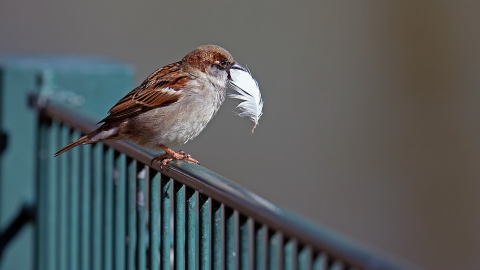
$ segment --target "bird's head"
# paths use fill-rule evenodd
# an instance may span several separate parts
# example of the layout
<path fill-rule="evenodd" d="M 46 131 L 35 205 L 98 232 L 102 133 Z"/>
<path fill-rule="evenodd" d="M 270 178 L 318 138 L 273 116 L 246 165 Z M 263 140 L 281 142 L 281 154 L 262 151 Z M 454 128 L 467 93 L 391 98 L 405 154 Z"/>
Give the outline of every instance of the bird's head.
<path fill-rule="evenodd" d="M 245 71 L 247 70 L 235 62 L 230 53 L 226 50 L 216 45 L 204 45 L 198 47 L 186 55 L 182 60 L 182 66 L 193 75 L 202 78 L 209 80 L 213 84 L 222 88 L 226 88 L 228 82 L 232 80 L 230 72 L 231 69 L 237 69 Z"/>

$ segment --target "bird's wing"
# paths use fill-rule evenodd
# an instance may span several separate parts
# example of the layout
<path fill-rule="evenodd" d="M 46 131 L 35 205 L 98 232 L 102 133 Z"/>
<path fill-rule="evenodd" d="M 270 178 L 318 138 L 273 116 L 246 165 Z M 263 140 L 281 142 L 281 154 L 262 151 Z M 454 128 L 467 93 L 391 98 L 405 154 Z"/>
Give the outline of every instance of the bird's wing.
<path fill-rule="evenodd" d="M 119 120 L 138 115 L 138 114 L 155 108 L 167 106 L 179 101 L 183 95 L 181 89 L 192 77 L 189 73 L 185 72 L 180 69 L 180 61 L 166 66 L 157 70 L 148 77 L 145 80 L 140 86 L 134 89 L 112 107 L 109 111 L 109 115 L 98 123 L 106 123 Z"/>

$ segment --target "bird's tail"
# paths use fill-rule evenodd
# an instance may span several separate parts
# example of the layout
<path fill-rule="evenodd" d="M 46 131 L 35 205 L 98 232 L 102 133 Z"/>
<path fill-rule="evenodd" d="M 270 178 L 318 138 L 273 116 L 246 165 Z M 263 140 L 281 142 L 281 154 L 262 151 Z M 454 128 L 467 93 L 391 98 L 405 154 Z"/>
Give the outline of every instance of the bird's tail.
<path fill-rule="evenodd" d="M 91 133 L 81 137 L 65 146 L 57 152 L 56 152 L 54 156 L 56 157 L 67 151 L 68 151 L 77 146 L 85 144 L 93 143 L 94 142 L 90 139 L 94 136 L 91 136 L 93 132 Z"/>
<path fill-rule="evenodd" d="M 104 125 L 92 132 L 79 138 L 76 140 L 65 146 L 57 152 L 56 152 L 54 156 L 56 157 L 69 150 L 77 146 L 82 145 L 95 143 L 100 141 L 112 139 L 116 139 L 118 129 L 114 127 Z"/>

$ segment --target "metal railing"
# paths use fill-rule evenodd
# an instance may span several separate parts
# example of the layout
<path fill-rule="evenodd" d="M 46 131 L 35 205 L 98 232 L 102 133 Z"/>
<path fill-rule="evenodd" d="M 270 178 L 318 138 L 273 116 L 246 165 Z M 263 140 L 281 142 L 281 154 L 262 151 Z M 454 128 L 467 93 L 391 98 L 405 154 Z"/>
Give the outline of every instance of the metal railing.
<path fill-rule="evenodd" d="M 174 161 L 163 167 L 157 162 L 151 163 L 153 156 L 123 141 L 101 143 L 78 147 L 56 158 L 52 155 L 64 145 L 95 128 L 94 122 L 67 108 L 44 102 L 34 96 L 33 105 L 39 111 L 38 164 L 37 264 L 39 270 L 64 269 L 116 269 L 287 269 L 408 269 L 412 268 L 385 260 L 384 256 L 368 251 L 333 233 L 270 203 L 260 197 L 217 174 L 200 166 L 181 161 Z"/>

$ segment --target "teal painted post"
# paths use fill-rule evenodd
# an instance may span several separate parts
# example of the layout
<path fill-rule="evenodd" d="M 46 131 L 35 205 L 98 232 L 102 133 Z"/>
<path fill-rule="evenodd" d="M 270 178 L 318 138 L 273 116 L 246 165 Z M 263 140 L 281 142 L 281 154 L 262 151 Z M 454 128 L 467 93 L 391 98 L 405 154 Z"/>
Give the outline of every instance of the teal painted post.
<path fill-rule="evenodd" d="M 91 269 L 90 262 L 91 257 L 90 254 L 90 249 L 89 247 L 90 241 L 93 241 L 92 237 L 92 233 L 91 220 L 92 215 L 90 214 L 92 209 L 91 203 L 92 199 L 91 188 L 91 180 L 93 176 L 92 159 L 91 161 L 92 149 L 92 145 L 86 145 L 81 148 L 82 154 L 82 178 L 80 182 L 81 188 L 80 201 L 81 199 L 80 220 L 80 269 L 85 270 Z"/>
<path fill-rule="evenodd" d="M 212 217 L 213 219 L 212 246 L 212 265 L 214 270 L 222 270 L 222 264 L 224 257 L 224 250 L 223 248 L 224 244 L 223 240 L 224 230 L 223 222 L 224 216 L 224 205 L 217 202 L 213 200 L 212 209 L 213 213 Z"/>
<path fill-rule="evenodd" d="M 174 270 L 185 270 L 185 190 L 185 186 L 175 181 L 174 182 L 174 219 Z"/>
<path fill-rule="evenodd" d="M 202 194 L 199 194 L 199 230 L 199 270 L 210 270 L 211 262 L 211 242 L 212 240 L 211 233 L 212 219 L 211 214 L 212 210 L 211 205 L 211 198 Z"/>
<path fill-rule="evenodd" d="M 137 162 L 127 157 L 127 168 L 128 172 L 126 193 L 127 193 L 126 197 L 127 225 L 127 234 L 126 241 L 127 245 L 126 258 L 126 266 L 128 270 L 136 270 L 135 264 L 136 236 L 136 170 Z"/>
<path fill-rule="evenodd" d="M 125 266 L 126 228 L 125 222 L 126 218 L 125 202 L 126 198 L 126 176 L 127 172 L 126 165 L 126 158 L 125 154 L 115 152 L 113 177 L 114 187 L 114 229 L 113 243 L 114 243 L 113 269 L 118 270 L 124 270 Z"/>
<path fill-rule="evenodd" d="M 0 60 L 0 131 L 7 136 L 7 146 L 1 154 L 0 163 L 0 228 L 4 228 L 9 221 L 16 215 L 19 208 L 25 201 L 36 201 L 35 185 L 38 171 L 36 143 L 38 112 L 29 107 L 28 94 L 36 92 L 56 102 L 60 102 L 70 107 L 82 110 L 98 120 L 106 115 L 106 110 L 133 88 L 135 79 L 133 67 L 104 58 L 87 56 L 61 56 L 47 57 L 43 56 L 27 57 L 18 56 L 12 57 L 1 55 Z M 68 182 L 55 191 L 59 198 L 55 202 L 57 206 L 55 214 L 38 212 L 38 220 L 56 218 L 55 225 L 54 244 L 47 246 L 54 248 L 57 252 L 46 252 L 44 243 L 35 240 L 33 226 L 26 226 L 8 247 L 0 263 L 0 269 L 23 269 L 40 268 L 40 265 L 33 265 L 47 260 L 52 269 L 66 269 L 68 264 L 83 266 L 84 260 L 75 264 L 74 259 L 78 261 L 80 255 L 73 256 L 72 246 L 67 245 L 67 235 L 64 211 L 68 208 L 58 206 L 60 202 L 67 203 L 70 199 L 64 200 L 68 193 L 61 193 L 71 179 L 63 178 L 59 181 Z M 62 157 L 53 158 L 53 153 L 48 159 L 53 159 L 52 164 L 63 166 Z M 33 258 L 33 252 L 38 249 L 43 249 L 42 257 Z M 59 139 L 53 151 L 57 152 L 62 146 Z M 72 213 L 68 212 L 66 219 L 70 220 Z M 73 259 L 72 261 L 67 258 L 66 253 Z M 43 256 L 50 256 L 49 260 Z"/>
<path fill-rule="evenodd" d="M 236 262 L 235 241 L 235 212 L 233 209 L 226 207 L 225 210 L 225 270 L 234 270 L 236 265 L 235 260 Z"/>
<path fill-rule="evenodd" d="M 77 270 L 79 263 L 78 257 L 79 251 L 78 246 L 79 248 L 79 218 L 79 184 L 81 171 L 80 156 L 80 150 L 78 147 L 71 150 L 66 154 L 69 161 L 67 166 L 68 170 L 68 178 L 66 180 L 68 187 L 68 223 L 67 227 L 68 241 L 67 240 L 68 252 L 67 261 L 68 269 Z M 75 131 L 74 132 L 70 132 L 69 141 L 72 141 L 80 137 L 80 133 Z"/>
<path fill-rule="evenodd" d="M 50 138 L 48 132 L 50 128 L 47 123 L 40 123 L 39 127 L 38 150 L 38 157 L 39 163 L 37 189 L 38 213 L 43 216 L 47 215 L 49 208 L 49 195 L 47 182 L 49 182 L 51 170 L 48 165 L 47 153 L 49 149 Z M 36 234 L 38 243 L 42 245 L 49 245 L 49 223 L 47 219 L 42 220 L 38 220 L 37 225 L 38 223 Z M 48 256 L 47 249 L 38 249 L 36 252 L 36 257 L 38 261 L 38 270 L 45 270 L 49 268 L 52 269 L 53 264 Z"/>
<path fill-rule="evenodd" d="M 58 213 L 57 209 L 58 191 L 58 186 L 59 182 L 58 175 L 56 171 L 57 167 L 55 162 L 52 159 L 53 154 L 56 150 L 56 146 L 58 142 L 59 132 L 59 123 L 53 120 L 50 126 L 50 130 L 42 130 L 47 127 L 49 127 L 42 123 L 41 133 L 45 133 L 48 137 L 48 147 L 45 151 L 41 150 L 40 159 L 43 160 L 39 165 L 39 170 L 48 169 L 48 174 L 43 175 L 49 178 L 40 180 L 45 187 L 39 187 L 40 190 L 44 188 L 48 190 L 47 197 L 47 213 L 43 213 L 47 222 L 47 229 L 48 241 L 45 245 L 44 251 L 46 252 L 46 269 L 55 269 L 55 259 L 58 254 L 58 240 L 57 236 L 58 234 L 57 227 Z"/>
<path fill-rule="evenodd" d="M 102 143 L 97 143 L 92 146 L 92 154 L 91 156 L 93 168 L 93 178 L 91 179 L 92 193 L 92 223 L 91 256 L 92 259 L 91 264 L 91 270 L 101 270 L 103 265 L 102 243 L 103 243 L 102 238 L 103 234 L 102 229 L 103 219 L 102 221 L 103 213 L 103 184 L 104 181 L 103 176 L 103 166 L 104 154 L 103 150 L 104 146 Z"/>
<path fill-rule="evenodd" d="M 284 252 L 283 256 L 284 262 L 284 270 L 296 270 L 297 254 L 296 244 L 295 240 L 291 239 L 284 245 Z"/>
<path fill-rule="evenodd" d="M 322 253 L 317 255 L 316 254 L 313 264 L 313 269 L 316 270 L 327 270 L 327 258 L 326 254 Z"/>
<path fill-rule="evenodd" d="M 298 269 L 301 270 L 308 270 L 312 269 L 311 257 L 312 255 L 311 254 L 312 252 L 310 247 L 308 246 L 304 246 L 300 251 L 298 257 Z"/>
<path fill-rule="evenodd" d="M 137 270 L 146 270 L 146 253 L 147 249 L 146 222 L 146 176 L 147 172 L 146 171 L 148 168 L 145 166 L 139 166 L 137 173 L 137 189 L 136 193 L 137 219 Z"/>
<path fill-rule="evenodd" d="M 342 262 L 339 260 L 335 260 L 330 267 L 329 270 L 344 270 L 344 266 Z"/>
<path fill-rule="evenodd" d="M 268 228 L 264 225 L 257 223 L 256 222 L 255 227 L 255 251 L 254 255 L 255 269 L 260 270 L 265 270 L 267 269 L 266 265 L 267 263 L 268 245 L 267 246 L 268 240 L 267 241 L 268 233 Z"/>
<path fill-rule="evenodd" d="M 167 177 L 161 174 L 161 269 L 170 270 L 170 262 L 171 240 L 171 225 L 170 227 L 172 188 L 171 190 L 172 181 Z"/>
<path fill-rule="evenodd" d="M 239 221 L 239 268 L 242 270 L 246 270 L 254 268 L 250 264 L 250 254 L 249 254 L 251 250 L 250 241 L 250 220 L 245 216 L 240 214 Z"/>
<path fill-rule="evenodd" d="M 198 225 L 197 218 L 197 202 L 198 192 L 191 188 L 187 187 L 186 190 L 186 199 L 187 203 L 186 216 L 186 270 L 194 270 L 198 268 L 196 266 L 197 262 L 197 254 L 196 250 Z"/>
<path fill-rule="evenodd" d="M 159 267 L 160 238 L 160 226 L 159 222 L 160 214 L 160 176 L 153 169 L 149 168 L 147 177 L 149 184 L 150 182 L 149 189 L 149 269 L 158 269 Z"/>
<path fill-rule="evenodd" d="M 27 97 L 28 93 L 38 91 L 39 87 L 38 75 L 42 71 L 22 64 L 17 59 L 0 57 L 0 131 L 7 137 L 7 144 L 4 151 L 0 153 L 0 228 L 5 228 L 16 215 L 22 205 L 27 201 L 36 203 L 39 198 L 35 198 L 36 193 L 35 188 L 36 178 L 37 144 L 37 121 L 38 117 L 28 106 Z M 38 257 L 34 259 L 34 242 L 38 245 L 45 244 L 38 241 L 40 236 L 34 234 L 38 231 L 33 226 L 26 226 L 9 245 L 4 251 L 0 265 L 0 269 L 4 270 L 15 269 L 39 269 L 40 265 L 34 266 L 34 262 L 43 263 L 42 267 L 45 267 L 45 258 Z M 38 251 L 35 256 L 46 255 L 46 250 L 39 255 Z"/>
<path fill-rule="evenodd" d="M 68 155 L 62 155 L 56 158 L 58 166 L 59 177 L 58 178 L 60 191 L 59 192 L 59 201 L 57 206 L 59 214 L 58 216 L 59 234 L 58 240 L 59 240 L 58 264 L 57 269 L 67 269 L 68 243 L 68 188 L 69 182 L 68 161 Z M 66 145 L 69 141 L 69 129 L 62 124 L 60 127 L 60 134 L 59 145 Z"/>
<path fill-rule="evenodd" d="M 280 269 L 281 266 L 280 261 L 281 263 L 283 257 L 281 253 L 282 249 L 282 242 L 281 233 L 279 232 L 271 232 L 271 234 L 269 238 L 268 250 L 269 254 L 268 259 L 269 269 L 273 270 Z"/>
<path fill-rule="evenodd" d="M 103 270 L 112 270 L 113 264 L 113 229 L 113 198 L 114 180 L 113 176 L 114 172 L 114 149 L 105 146 L 104 151 L 104 160 L 103 164 L 104 172 L 103 186 L 104 184 L 103 203 L 104 214 L 103 217 Z"/>

